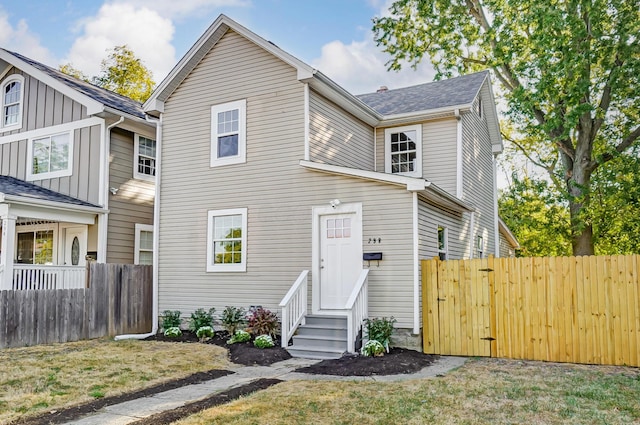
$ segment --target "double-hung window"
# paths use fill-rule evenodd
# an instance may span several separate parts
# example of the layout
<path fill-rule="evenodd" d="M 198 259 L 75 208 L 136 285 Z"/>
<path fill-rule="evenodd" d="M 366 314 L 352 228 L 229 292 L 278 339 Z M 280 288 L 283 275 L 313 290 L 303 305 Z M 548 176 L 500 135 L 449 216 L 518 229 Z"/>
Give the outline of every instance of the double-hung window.
<path fill-rule="evenodd" d="M 240 209 L 212 210 L 208 212 L 207 253 L 207 265 L 206 270 L 209 272 L 242 272 L 246 271 L 247 231 L 247 208 L 238 208 Z"/>
<path fill-rule="evenodd" d="M 134 260 L 134 264 L 149 265 L 153 265 L 153 225 L 135 224 Z"/>
<path fill-rule="evenodd" d="M 0 123 L 0 128 L 8 130 L 18 129 L 22 127 L 22 116 L 23 88 L 24 78 L 18 74 L 9 78 L 2 86 L 2 119 Z"/>
<path fill-rule="evenodd" d="M 422 138 L 420 125 L 413 125 L 404 127 L 390 128 L 385 129 L 385 172 L 415 177 L 421 177 L 422 173 Z"/>
<path fill-rule="evenodd" d="M 153 181 L 155 180 L 156 170 L 156 140 L 151 139 L 137 134 L 135 135 L 134 152 L 134 178 L 139 179 Z"/>
<path fill-rule="evenodd" d="M 438 225 L 437 231 L 438 253 L 440 260 L 446 260 L 448 257 L 448 233 L 447 228 Z"/>
<path fill-rule="evenodd" d="M 243 100 L 212 106 L 211 111 L 211 153 L 210 166 L 213 167 L 246 162 L 246 100 Z"/>
<path fill-rule="evenodd" d="M 71 133 L 67 132 L 59 134 L 31 139 L 29 141 L 29 167 L 27 180 L 33 180 L 69 176 L 72 172 L 72 162 L 73 146 Z"/>

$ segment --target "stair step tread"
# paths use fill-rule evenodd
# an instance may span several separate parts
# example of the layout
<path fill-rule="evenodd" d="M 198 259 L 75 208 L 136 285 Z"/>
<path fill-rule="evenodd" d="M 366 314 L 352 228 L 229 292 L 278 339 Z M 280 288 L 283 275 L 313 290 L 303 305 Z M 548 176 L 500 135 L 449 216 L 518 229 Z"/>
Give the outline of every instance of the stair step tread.
<path fill-rule="evenodd" d="M 347 350 L 344 349 L 327 347 L 320 349 L 317 347 L 302 345 L 294 345 L 296 344 L 289 346 L 288 345 L 287 350 L 307 351 L 323 353 L 321 352 L 332 353 L 343 353 Z"/>
<path fill-rule="evenodd" d="M 337 330 L 347 330 L 347 326 L 336 325 L 326 324 L 328 325 L 320 324 L 307 324 L 303 325 L 300 325 L 299 328 L 312 329 L 318 329 Z"/>
<path fill-rule="evenodd" d="M 333 341 L 342 341 L 347 342 L 347 337 L 333 336 L 311 335 L 294 335 L 293 338 L 304 339 L 322 340 Z"/>

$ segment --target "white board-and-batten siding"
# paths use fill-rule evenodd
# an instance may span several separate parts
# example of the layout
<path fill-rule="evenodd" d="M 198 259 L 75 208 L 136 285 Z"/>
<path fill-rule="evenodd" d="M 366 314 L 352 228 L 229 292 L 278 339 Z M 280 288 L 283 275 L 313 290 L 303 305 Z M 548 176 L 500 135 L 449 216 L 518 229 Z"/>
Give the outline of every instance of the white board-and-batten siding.
<path fill-rule="evenodd" d="M 374 151 L 373 128 L 360 120 L 347 113 L 336 105 L 310 89 L 309 98 L 309 104 L 310 126 L 309 130 L 310 148 L 310 157 L 311 161 L 371 171 L 374 171 Z"/>
<path fill-rule="evenodd" d="M 107 262 L 112 263 L 133 264 L 134 260 L 135 230 L 135 224 L 153 224 L 153 208 L 155 192 L 155 186 L 153 182 L 133 178 L 134 162 L 134 133 L 119 129 L 112 129 L 111 134 L 109 173 L 109 187 L 118 188 L 116 195 L 109 194 L 109 229 L 107 233 Z"/>
<path fill-rule="evenodd" d="M 360 202 L 363 206 L 363 252 L 382 251 L 385 256 L 379 267 L 371 265 L 369 311 L 372 316 L 395 315 L 403 327 L 413 325 L 412 221 L 411 194 L 396 186 L 321 173 L 305 169 L 298 164 L 304 157 L 304 85 L 296 80 L 296 70 L 230 30 L 204 58 L 165 103 L 163 121 L 162 182 L 160 190 L 159 309 L 180 309 L 184 316 L 198 308 L 216 307 L 219 313 L 226 305 L 243 306 L 260 305 L 278 311 L 278 304 L 303 269 L 312 269 L 312 207 L 328 205 L 330 200 L 338 197 L 343 203 Z M 248 219 L 246 272 L 206 273 L 207 212 L 214 209 L 247 208 Z M 211 106 L 246 98 L 247 127 L 246 138 L 246 163 L 210 168 Z M 374 237 L 382 241 L 374 246 L 367 241 Z"/>

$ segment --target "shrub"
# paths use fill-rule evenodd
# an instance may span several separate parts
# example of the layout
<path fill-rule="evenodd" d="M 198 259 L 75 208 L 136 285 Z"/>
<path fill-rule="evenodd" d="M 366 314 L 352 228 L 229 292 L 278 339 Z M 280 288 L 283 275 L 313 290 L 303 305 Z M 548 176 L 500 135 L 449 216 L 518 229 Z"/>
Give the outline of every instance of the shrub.
<path fill-rule="evenodd" d="M 189 327 L 191 331 L 195 332 L 202 327 L 207 327 L 205 326 L 213 327 L 213 315 L 215 312 L 215 308 L 212 308 L 207 311 L 206 312 L 204 308 L 200 308 L 191 314 L 191 317 Z"/>
<path fill-rule="evenodd" d="M 258 348 L 269 348 L 274 347 L 274 342 L 270 335 L 265 334 L 258 336 L 254 341 L 254 345 Z"/>
<path fill-rule="evenodd" d="M 389 345 L 394 325 L 397 321 L 392 315 L 388 320 L 386 317 L 370 319 L 364 319 L 366 330 L 368 340 L 373 340 L 377 341 L 383 345 L 388 353 L 389 351 Z"/>
<path fill-rule="evenodd" d="M 250 340 L 251 339 L 251 335 L 247 332 L 243 330 L 237 330 L 229 340 L 227 340 L 227 344 L 231 345 L 232 344 L 242 342 L 246 342 Z"/>
<path fill-rule="evenodd" d="M 222 324 L 224 328 L 228 331 L 230 335 L 234 336 L 237 330 L 241 327 L 246 324 L 246 312 L 244 308 L 240 307 L 226 306 L 222 314 L 221 319 Z"/>
<path fill-rule="evenodd" d="M 196 336 L 198 337 L 201 342 L 203 342 L 213 337 L 214 335 L 214 331 L 212 327 L 210 326 L 204 326 L 199 328 L 196 332 Z"/>
<path fill-rule="evenodd" d="M 385 348 L 379 341 L 375 340 L 370 340 L 362 347 L 361 352 L 364 356 L 380 356 L 384 355 Z"/>
<path fill-rule="evenodd" d="M 179 327 L 171 327 L 166 329 L 165 329 L 164 333 L 165 337 L 172 338 L 176 338 L 182 335 L 182 332 Z"/>
<path fill-rule="evenodd" d="M 277 315 L 266 309 L 260 307 L 252 310 L 248 318 L 250 332 L 255 335 L 268 335 L 275 336 L 279 326 Z"/>
<path fill-rule="evenodd" d="M 181 323 L 181 311 L 177 310 L 173 311 L 169 310 L 164 310 L 162 318 L 162 326 L 165 330 L 169 328 L 176 327 L 180 327 Z"/>

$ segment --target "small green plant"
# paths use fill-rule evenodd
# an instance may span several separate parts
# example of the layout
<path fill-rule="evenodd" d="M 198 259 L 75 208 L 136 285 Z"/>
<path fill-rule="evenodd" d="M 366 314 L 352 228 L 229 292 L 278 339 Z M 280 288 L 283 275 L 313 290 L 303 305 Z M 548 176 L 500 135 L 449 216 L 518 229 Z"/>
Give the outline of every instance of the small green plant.
<path fill-rule="evenodd" d="M 237 330 L 230 339 L 227 340 L 227 344 L 230 345 L 235 343 L 246 342 L 250 340 L 251 339 L 251 335 L 247 332 L 243 330 Z"/>
<path fill-rule="evenodd" d="M 257 336 L 254 341 L 254 345 L 258 348 L 262 348 L 261 349 L 274 347 L 274 342 L 271 336 L 267 334 Z"/>
<path fill-rule="evenodd" d="M 162 318 L 162 326 L 165 330 L 172 327 L 180 327 L 181 323 L 181 311 L 177 310 L 173 311 L 169 310 L 164 310 Z"/>
<path fill-rule="evenodd" d="M 224 328 L 228 331 L 231 336 L 235 335 L 236 331 L 240 328 L 246 324 L 246 312 L 244 308 L 240 307 L 226 306 L 222 314 L 221 319 L 222 324 Z"/>
<path fill-rule="evenodd" d="M 394 325 L 397 321 L 392 315 L 388 320 L 386 317 L 369 319 L 364 319 L 365 326 L 368 340 L 374 340 L 380 342 L 384 347 L 388 354 L 389 350 L 389 345 Z"/>
<path fill-rule="evenodd" d="M 191 314 L 191 317 L 189 325 L 189 329 L 194 332 L 195 332 L 202 327 L 207 327 L 205 326 L 213 327 L 213 315 L 215 312 L 215 308 L 212 308 L 207 311 L 203 308 L 200 308 Z"/>
<path fill-rule="evenodd" d="M 251 311 L 248 318 L 249 328 L 250 332 L 255 335 L 261 335 L 266 334 L 275 337 L 277 331 L 279 326 L 277 315 L 269 310 L 259 307 Z"/>
<path fill-rule="evenodd" d="M 165 329 L 164 333 L 165 337 L 172 338 L 176 338 L 181 336 L 182 332 L 179 327 L 171 327 L 166 329 Z"/>
<path fill-rule="evenodd" d="M 383 356 L 385 351 L 385 347 L 377 340 L 370 340 L 362 347 L 361 352 L 365 356 Z"/>
<path fill-rule="evenodd" d="M 214 335 L 214 329 L 210 326 L 204 326 L 199 328 L 196 332 L 196 336 L 199 338 L 200 342 L 203 342 L 213 337 Z"/>

